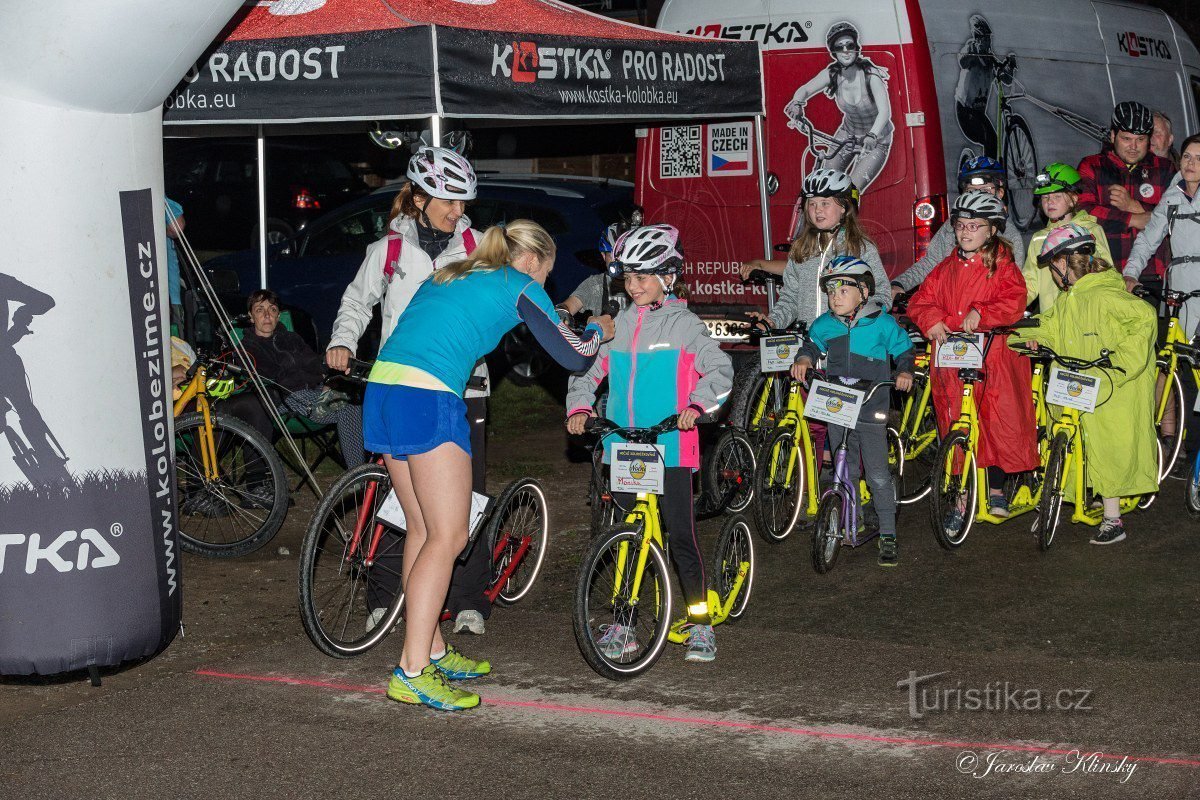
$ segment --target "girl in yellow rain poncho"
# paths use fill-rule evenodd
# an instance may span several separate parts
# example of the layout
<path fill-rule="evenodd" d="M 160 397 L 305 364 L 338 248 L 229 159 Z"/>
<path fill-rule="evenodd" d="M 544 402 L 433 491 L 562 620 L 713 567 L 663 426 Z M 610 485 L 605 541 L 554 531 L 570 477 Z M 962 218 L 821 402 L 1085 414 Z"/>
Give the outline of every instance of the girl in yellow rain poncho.
<path fill-rule="evenodd" d="M 1090 543 L 1110 545 L 1127 537 L 1119 511 L 1119 498 L 1151 493 L 1157 490 L 1157 443 L 1153 420 L 1156 373 L 1155 360 L 1157 321 L 1151 306 L 1127 292 L 1122 276 L 1106 261 L 1095 255 L 1096 240 L 1085 228 L 1069 223 L 1050 232 L 1038 258 L 1064 292 L 1040 318 L 1040 326 L 1023 337 L 1034 347 L 1041 342 L 1064 356 L 1087 360 L 1097 359 L 1102 349 L 1110 352 L 1112 364 L 1125 371 L 1109 370 L 1105 383 L 1111 378 L 1112 393 L 1105 402 L 1103 388 L 1095 412 L 1080 417 L 1087 452 L 1088 484 L 1104 501 L 1104 521 Z"/>

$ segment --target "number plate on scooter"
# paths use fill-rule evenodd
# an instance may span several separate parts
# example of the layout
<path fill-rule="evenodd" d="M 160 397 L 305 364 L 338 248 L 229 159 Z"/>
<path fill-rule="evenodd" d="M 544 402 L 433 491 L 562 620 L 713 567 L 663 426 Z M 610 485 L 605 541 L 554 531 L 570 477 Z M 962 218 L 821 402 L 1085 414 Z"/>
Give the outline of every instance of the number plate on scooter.
<path fill-rule="evenodd" d="M 1047 403 L 1065 406 L 1089 413 L 1095 410 L 1099 387 L 1100 379 L 1096 376 L 1065 369 L 1055 364 L 1051 371 L 1045 398 Z"/>
<path fill-rule="evenodd" d="M 663 446 L 623 442 L 619 442 L 612 445 L 610 472 L 610 488 L 615 492 L 664 494 L 665 452 Z"/>
<path fill-rule="evenodd" d="M 976 369 L 983 367 L 984 333 L 975 334 L 954 334 L 939 346 L 937 352 L 937 367 Z"/>
<path fill-rule="evenodd" d="M 406 530 L 406 518 L 394 489 L 388 491 L 388 493 L 383 503 L 376 512 L 376 516 L 379 521 L 399 530 Z M 478 533 L 483 521 L 491 510 L 493 498 L 473 491 L 472 496 L 469 527 L 468 550 Z"/>
<path fill-rule="evenodd" d="M 800 347 L 799 337 L 795 335 L 782 335 L 784 336 L 763 337 L 760 341 L 760 362 L 762 373 L 777 372 L 789 370 L 794 362 Z"/>
<path fill-rule="evenodd" d="M 865 395 L 863 391 L 817 380 L 813 380 L 805 405 L 804 416 L 811 419 L 848 428 L 854 428 L 860 415 Z"/>

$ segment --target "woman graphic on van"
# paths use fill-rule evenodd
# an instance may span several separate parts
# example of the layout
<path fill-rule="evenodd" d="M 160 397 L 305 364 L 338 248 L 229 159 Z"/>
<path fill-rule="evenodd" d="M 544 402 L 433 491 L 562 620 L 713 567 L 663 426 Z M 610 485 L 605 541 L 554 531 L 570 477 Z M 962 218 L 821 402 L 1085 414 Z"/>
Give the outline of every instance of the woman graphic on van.
<path fill-rule="evenodd" d="M 858 29 L 848 21 L 832 24 L 826 36 L 827 47 L 833 62 L 797 90 L 783 111 L 789 118 L 789 125 L 807 135 L 809 152 L 816 161 L 802 167 L 807 172 L 822 168 L 848 173 L 856 187 L 864 192 L 883 169 L 891 149 L 894 130 L 888 93 L 889 71 L 862 55 Z M 832 135 L 815 129 L 805 116 L 804 107 L 808 100 L 822 92 L 834 101 L 843 114 L 841 123 Z"/>

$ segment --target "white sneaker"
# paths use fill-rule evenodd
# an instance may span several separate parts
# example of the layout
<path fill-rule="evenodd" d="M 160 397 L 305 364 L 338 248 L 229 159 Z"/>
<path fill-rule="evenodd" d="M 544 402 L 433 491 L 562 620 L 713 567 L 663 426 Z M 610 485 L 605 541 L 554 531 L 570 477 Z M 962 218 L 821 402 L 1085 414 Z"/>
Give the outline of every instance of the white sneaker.
<path fill-rule="evenodd" d="M 455 633 L 468 632 L 472 634 L 481 635 L 485 634 L 486 626 L 485 619 L 479 611 L 467 609 L 459 612 L 455 620 L 453 631 Z"/>

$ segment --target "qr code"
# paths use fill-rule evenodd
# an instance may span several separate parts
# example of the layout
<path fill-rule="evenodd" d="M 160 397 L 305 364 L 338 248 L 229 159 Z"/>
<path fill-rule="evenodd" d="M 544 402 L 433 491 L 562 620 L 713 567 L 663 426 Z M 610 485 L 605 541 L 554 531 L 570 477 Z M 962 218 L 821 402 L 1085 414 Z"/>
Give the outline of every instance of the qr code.
<path fill-rule="evenodd" d="M 700 177 L 702 156 L 700 126 L 662 127 L 660 141 L 660 178 L 691 178 Z"/>

